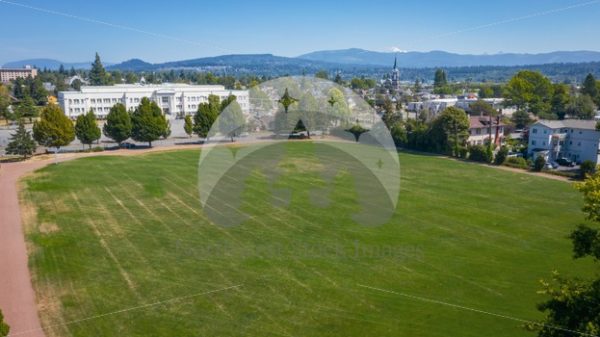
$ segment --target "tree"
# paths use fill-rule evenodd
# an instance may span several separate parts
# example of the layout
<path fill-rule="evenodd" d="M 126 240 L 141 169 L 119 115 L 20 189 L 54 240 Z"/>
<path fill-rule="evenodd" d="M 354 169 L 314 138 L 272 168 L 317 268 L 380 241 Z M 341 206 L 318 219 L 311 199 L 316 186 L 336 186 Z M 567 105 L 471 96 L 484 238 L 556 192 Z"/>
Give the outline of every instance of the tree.
<path fill-rule="evenodd" d="M 8 336 L 10 329 L 10 328 L 4 321 L 4 317 L 2 312 L 0 309 L 0 337 L 4 337 Z"/>
<path fill-rule="evenodd" d="M 591 73 L 586 76 L 586 77 L 582 85 L 581 92 L 583 95 L 587 95 L 591 97 L 596 103 L 600 103 L 598 100 L 599 100 L 599 93 L 597 85 L 597 81 Z"/>
<path fill-rule="evenodd" d="M 196 114 L 194 116 L 194 133 L 198 134 L 199 137 L 208 139 L 210 131 L 218 116 L 220 112 L 220 100 L 219 96 L 213 95 L 209 95 L 208 99 L 208 103 L 200 103 L 197 110 Z"/>
<path fill-rule="evenodd" d="M 446 148 L 451 151 L 451 155 L 458 157 L 468 137 L 468 132 L 470 124 L 467 115 L 464 110 L 454 107 L 447 107 L 440 115 L 437 120 L 444 133 L 446 144 Z"/>
<path fill-rule="evenodd" d="M 518 110 L 513 114 L 511 119 L 517 129 L 522 129 L 528 126 L 532 121 L 527 112 L 523 110 Z"/>
<path fill-rule="evenodd" d="M 596 336 L 600 330 L 600 280 L 597 275 L 593 278 L 587 280 L 563 278 L 558 273 L 554 273 L 552 282 L 542 281 L 542 289 L 541 293 L 551 298 L 538 305 L 538 309 L 547 315 L 542 322 L 528 325 L 529 328 L 538 330 L 538 337 L 569 337 L 577 335 Z M 590 257 L 597 263 L 600 259 L 600 230 L 587 225 L 580 225 L 571 233 L 570 238 L 573 244 L 573 258 L 578 259 Z M 584 195 L 584 204 L 583 211 L 588 219 L 597 224 L 600 220 L 600 173 L 596 172 L 581 183 L 574 185 Z"/>
<path fill-rule="evenodd" d="M 436 69 L 434 77 L 434 88 L 441 88 L 445 86 L 447 86 L 447 75 L 444 69 Z"/>
<path fill-rule="evenodd" d="M 103 85 L 107 84 L 107 78 L 106 71 L 100 59 L 99 53 L 95 53 L 95 60 L 92 64 L 92 67 L 89 73 L 89 76 L 90 84 L 95 85 Z"/>
<path fill-rule="evenodd" d="M 514 75 L 505 87 L 504 96 L 506 100 L 505 104 L 509 106 L 516 106 L 518 110 L 523 110 L 530 111 L 536 115 L 549 112 L 551 107 L 550 104 L 553 92 L 553 86 L 549 79 L 543 76 L 540 72 L 524 70 Z"/>
<path fill-rule="evenodd" d="M 18 127 L 15 133 L 11 135 L 10 141 L 6 148 L 6 153 L 16 155 L 23 156 L 23 159 L 27 159 L 27 157 L 33 155 L 36 149 L 36 144 L 32 137 L 30 132 L 26 130 L 23 122 L 19 121 Z"/>
<path fill-rule="evenodd" d="M 394 142 L 397 147 L 402 146 L 408 142 L 408 132 L 405 124 L 401 121 L 397 121 L 394 125 L 392 125 L 391 131 L 391 135 Z"/>
<path fill-rule="evenodd" d="M 508 149 L 506 146 L 502 146 L 496 154 L 496 155 L 494 159 L 494 164 L 497 165 L 501 165 L 505 162 L 508 155 Z"/>
<path fill-rule="evenodd" d="M 224 109 L 219 118 L 219 129 L 222 134 L 229 136 L 233 143 L 235 139 L 242 131 L 245 124 L 245 118 L 242 112 L 242 110 L 238 102 L 234 99 L 231 103 L 229 103 L 226 109 Z"/>
<path fill-rule="evenodd" d="M 434 76 L 434 93 L 443 95 L 451 93 L 448 84 L 446 71 L 442 69 L 437 69 Z"/>
<path fill-rule="evenodd" d="M 0 84 L 0 118 L 7 120 L 7 121 L 12 117 L 10 112 L 8 108 L 11 104 L 11 100 L 9 91 L 8 87 Z"/>
<path fill-rule="evenodd" d="M 567 106 L 570 101 L 569 89 L 567 85 L 563 84 L 554 84 L 553 87 L 554 87 L 553 94 L 551 102 L 551 112 L 559 118 L 557 119 L 564 119 L 566 112 Z"/>
<path fill-rule="evenodd" d="M 495 117 L 498 113 L 498 111 L 492 107 L 493 106 L 483 100 L 478 100 L 475 102 L 471 103 L 469 107 L 470 115 L 477 116 L 490 116 Z"/>
<path fill-rule="evenodd" d="M 140 104 L 131 115 L 132 129 L 131 135 L 132 139 L 142 142 L 148 142 L 149 147 L 152 147 L 152 142 L 165 136 L 169 130 L 169 125 L 159 106 L 154 101 L 150 101 L 146 96 L 141 100 Z"/>
<path fill-rule="evenodd" d="M 96 119 L 95 113 L 91 109 L 87 114 L 83 114 L 78 116 L 76 120 L 75 131 L 76 136 L 82 144 L 87 144 L 91 150 L 91 144 L 96 141 L 100 139 L 101 135 L 101 131 L 97 124 Z"/>
<path fill-rule="evenodd" d="M 109 114 L 107 115 L 106 122 L 103 127 L 103 134 L 112 139 L 120 145 L 123 141 L 127 139 L 131 136 L 132 128 L 132 123 L 130 114 L 126 111 L 126 107 L 120 103 L 116 103 L 110 110 Z"/>
<path fill-rule="evenodd" d="M 188 137 L 191 137 L 193 133 L 193 123 L 192 119 L 190 115 L 186 115 L 185 117 L 184 124 L 184 130 Z"/>
<path fill-rule="evenodd" d="M 589 174 L 590 175 L 594 174 L 596 170 L 596 164 L 592 161 L 588 160 L 581 162 L 580 169 L 580 177 L 583 179 L 587 178 Z"/>
<path fill-rule="evenodd" d="M 593 118 L 596 112 L 596 107 L 591 97 L 587 94 L 583 94 L 571 98 L 570 102 L 566 105 L 566 111 L 571 117 L 580 119 L 584 119 L 588 120 Z"/>
<path fill-rule="evenodd" d="M 534 163 L 533 168 L 534 171 L 539 172 L 543 170 L 546 164 L 546 161 L 544 157 L 540 155 L 535 159 Z"/>
<path fill-rule="evenodd" d="M 35 140 L 41 145 L 48 147 L 55 147 L 57 153 L 61 147 L 70 144 L 75 138 L 75 133 L 72 121 L 63 113 L 59 106 L 55 105 L 47 105 L 41 112 L 40 120 L 35 122 L 33 126 L 33 135 Z"/>
<path fill-rule="evenodd" d="M 469 160 L 480 162 L 488 163 L 492 161 L 491 154 L 486 150 L 490 147 L 486 147 L 482 145 L 474 145 L 469 147 Z"/>
<path fill-rule="evenodd" d="M 18 119 L 23 118 L 28 118 L 30 122 L 31 121 L 33 117 L 37 117 L 37 111 L 38 111 L 34 101 L 30 96 L 26 95 L 21 101 L 19 105 L 15 107 L 15 112 L 16 116 Z"/>

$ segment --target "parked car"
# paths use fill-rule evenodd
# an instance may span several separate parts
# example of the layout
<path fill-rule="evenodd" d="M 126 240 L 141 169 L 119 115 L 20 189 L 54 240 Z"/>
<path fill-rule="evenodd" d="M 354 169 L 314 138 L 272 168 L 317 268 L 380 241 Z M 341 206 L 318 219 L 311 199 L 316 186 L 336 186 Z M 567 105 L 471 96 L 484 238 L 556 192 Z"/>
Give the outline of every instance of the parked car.
<path fill-rule="evenodd" d="M 566 166 L 571 167 L 575 166 L 575 163 L 572 161 L 566 158 L 560 158 L 556 160 L 557 163 L 562 166 Z"/>

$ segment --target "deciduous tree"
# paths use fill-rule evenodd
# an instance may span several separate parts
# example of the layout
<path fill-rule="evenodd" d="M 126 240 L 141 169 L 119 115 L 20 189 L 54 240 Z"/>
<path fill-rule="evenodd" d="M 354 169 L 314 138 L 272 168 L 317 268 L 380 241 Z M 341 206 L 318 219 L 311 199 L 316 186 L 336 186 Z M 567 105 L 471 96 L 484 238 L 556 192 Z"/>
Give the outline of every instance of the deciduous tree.
<path fill-rule="evenodd" d="M 34 139 L 40 144 L 47 147 L 55 147 L 57 152 L 63 146 L 70 144 L 75 138 L 75 133 L 73 123 L 63 112 L 58 105 L 48 105 L 41 112 L 40 120 L 35 122 L 33 126 L 33 131 Z"/>

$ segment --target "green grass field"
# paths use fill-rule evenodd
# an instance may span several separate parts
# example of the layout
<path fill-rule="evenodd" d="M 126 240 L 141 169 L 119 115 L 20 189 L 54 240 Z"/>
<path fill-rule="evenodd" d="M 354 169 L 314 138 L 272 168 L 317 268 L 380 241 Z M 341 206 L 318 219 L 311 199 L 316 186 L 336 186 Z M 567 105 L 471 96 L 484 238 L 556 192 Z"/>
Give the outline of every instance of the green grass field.
<path fill-rule="evenodd" d="M 572 261 L 568 233 L 583 220 L 581 196 L 567 183 L 455 161 L 440 157 L 401 153 L 400 157 L 402 177 L 398 208 L 389 224 L 370 228 L 351 221 L 356 194 L 348 176 L 341 175 L 335 180 L 334 203 L 325 208 L 308 207 L 307 189 L 314 173 L 309 165 L 301 164 L 312 146 L 305 143 L 288 144 L 287 183 L 295 190 L 291 203 L 286 209 L 271 205 L 265 185 L 258 173 L 249 178 L 244 207 L 257 215 L 240 226 L 226 228 L 209 223 L 203 214 L 197 190 L 198 151 L 189 150 L 128 157 L 94 157 L 48 166 L 25 179 L 21 198 L 26 207 L 27 235 L 31 250 L 30 263 L 43 321 L 49 336 L 513 336 L 532 336 L 519 322 L 399 295 L 422 297 L 527 320 L 541 318 L 534 305 L 545 298 L 537 293 L 540 278 L 549 278 L 555 268 L 567 275 L 591 273 L 589 261 Z M 397 293 L 376 291 L 360 285 L 390 290 Z M 240 287 L 213 292 L 236 285 Z"/>

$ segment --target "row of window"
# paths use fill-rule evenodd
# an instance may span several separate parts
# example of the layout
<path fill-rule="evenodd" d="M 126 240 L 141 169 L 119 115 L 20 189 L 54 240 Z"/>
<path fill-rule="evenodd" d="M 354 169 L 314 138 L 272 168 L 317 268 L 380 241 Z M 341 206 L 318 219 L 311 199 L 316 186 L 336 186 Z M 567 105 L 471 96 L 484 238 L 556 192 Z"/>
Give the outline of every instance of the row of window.
<path fill-rule="evenodd" d="M 553 129 L 551 133 L 566 133 L 571 132 L 569 133 L 574 133 L 574 129 Z M 533 128 L 532 131 L 533 134 L 537 134 L 538 133 L 538 129 L 537 128 Z M 545 134 L 549 133 L 547 131 L 547 129 L 543 129 L 543 133 Z M 580 129 L 577 133 L 582 134 L 582 132 Z"/>
<path fill-rule="evenodd" d="M 531 140 L 531 145 L 534 146 L 537 144 L 536 140 Z M 546 144 L 546 143 L 544 140 L 542 143 L 542 146 L 545 146 Z M 564 142 L 562 141 L 559 142 L 560 145 L 564 145 Z M 573 141 L 569 141 L 569 145 L 573 145 Z M 581 142 L 578 142 L 577 145 L 579 147 L 581 146 Z"/>

